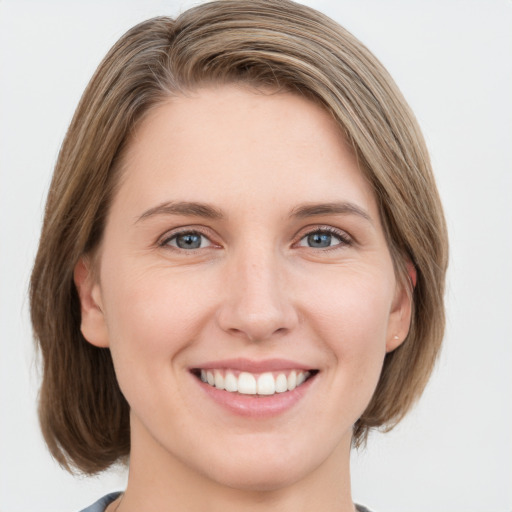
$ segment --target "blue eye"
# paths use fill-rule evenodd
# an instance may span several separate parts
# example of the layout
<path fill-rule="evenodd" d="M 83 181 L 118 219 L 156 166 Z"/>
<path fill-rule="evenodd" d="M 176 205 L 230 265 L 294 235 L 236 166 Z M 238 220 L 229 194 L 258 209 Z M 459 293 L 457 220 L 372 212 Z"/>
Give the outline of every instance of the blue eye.
<path fill-rule="evenodd" d="M 312 232 L 303 237 L 299 242 L 299 246 L 321 249 L 342 245 L 346 245 L 350 244 L 350 240 L 345 236 L 340 233 L 336 233 L 329 230 L 323 230 L 325 229 Z"/>
<path fill-rule="evenodd" d="M 183 232 L 174 235 L 166 240 L 165 239 L 164 245 L 168 245 L 179 248 L 179 249 L 190 250 L 198 249 L 210 246 L 211 244 L 210 240 L 202 234 L 197 232 Z"/>

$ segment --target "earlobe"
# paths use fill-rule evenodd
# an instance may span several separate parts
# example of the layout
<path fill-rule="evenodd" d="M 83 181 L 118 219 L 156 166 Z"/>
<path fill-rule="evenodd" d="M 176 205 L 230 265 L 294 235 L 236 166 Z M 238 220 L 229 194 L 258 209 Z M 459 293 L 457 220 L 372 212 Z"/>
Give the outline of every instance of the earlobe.
<path fill-rule="evenodd" d="M 74 280 L 79 296 L 81 308 L 81 331 L 85 339 L 93 345 L 104 348 L 109 346 L 108 333 L 105 317 L 102 307 L 101 292 L 100 285 L 94 277 L 89 258 L 81 257 L 74 269 Z"/>
<path fill-rule="evenodd" d="M 412 317 L 413 307 L 413 294 L 417 279 L 417 274 L 416 269 L 412 263 L 407 262 L 406 266 L 409 283 L 397 283 L 397 291 L 390 317 L 388 328 L 386 344 L 386 353 L 391 352 L 400 346 L 405 340 L 409 331 Z"/>

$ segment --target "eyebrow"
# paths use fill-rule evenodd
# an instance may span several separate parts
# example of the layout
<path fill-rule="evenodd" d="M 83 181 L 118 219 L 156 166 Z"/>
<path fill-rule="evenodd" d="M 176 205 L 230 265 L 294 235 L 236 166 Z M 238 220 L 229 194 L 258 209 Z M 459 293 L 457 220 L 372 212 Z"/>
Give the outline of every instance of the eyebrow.
<path fill-rule="evenodd" d="M 171 202 L 162 203 L 146 211 L 136 219 L 136 223 L 151 217 L 158 215 L 180 215 L 201 217 L 216 220 L 224 219 L 224 215 L 222 211 L 212 206 L 205 203 L 189 202 Z"/>
<path fill-rule="evenodd" d="M 296 207 L 291 212 L 290 217 L 294 217 L 300 219 L 308 217 L 327 215 L 345 215 L 349 214 L 358 216 L 368 221 L 373 224 L 371 216 L 362 208 L 354 203 L 346 202 L 331 202 L 329 203 L 320 203 L 308 204 Z"/>
<path fill-rule="evenodd" d="M 220 209 L 206 203 L 192 202 L 183 201 L 179 202 L 170 201 L 162 203 L 154 207 L 149 209 L 137 218 L 136 223 L 145 219 L 159 215 L 179 215 L 200 217 L 215 220 L 220 220 L 226 217 Z M 316 203 L 301 205 L 294 208 L 290 213 L 289 217 L 301 219 L 316 216 L 329 215 L 356 215 L 372 223 L 372 219 L 366 211 L 354 203 L 346 202 L 330 202 L 328 203 Z"/>

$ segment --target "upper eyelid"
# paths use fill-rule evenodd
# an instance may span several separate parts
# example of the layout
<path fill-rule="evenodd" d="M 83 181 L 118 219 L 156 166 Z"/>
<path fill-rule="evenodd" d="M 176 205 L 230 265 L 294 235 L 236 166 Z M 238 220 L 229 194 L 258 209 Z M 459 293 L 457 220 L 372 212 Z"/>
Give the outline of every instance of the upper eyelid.
<path fill-rule="evenodd" d="M 215 233 L 209 228 L 198 225 L 190 225 L 188 226 L 180 226 L 167 231 L 157 239 L 157 245 L 165 245 L 168 241 L 181 234 L 192 233 L 197 233 L 207 238 L 212 244 L 216 244 L 215 239 Z M 292 243 L 297 243 L 305 237 L 314 232 L 327 232 L 338 236 L 343 239 L 348 239 L 352 242 L 355 242 L 354 237 L 345 230 L 326 224 L 313 224 L 301 228 L 292 239 Z"/>
<path fill-rule="evenodd" d="M 348 238 L 353 241 L 353 236 L 343 229 L 328 225 L 312 225 L 302 228 L 297 234 L 295 238 L 299 240 L 310 234 L 317 232 L 326 232 L 337 235 L 344 238 Z"/>

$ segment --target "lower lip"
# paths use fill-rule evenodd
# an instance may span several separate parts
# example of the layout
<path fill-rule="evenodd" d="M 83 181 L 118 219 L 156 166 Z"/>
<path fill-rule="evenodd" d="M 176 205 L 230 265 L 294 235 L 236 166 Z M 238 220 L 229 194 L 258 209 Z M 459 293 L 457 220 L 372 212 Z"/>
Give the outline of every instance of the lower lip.
<path fill-rule="evenodd" d="M 292 408 L 303 398 L 316 378 L 318 374 L 315 374 L 298 387 L 293 390 L 282 393 L 276 393 L 272 395 L 248 395 L 222 390 L 209 385 L 194 377 L 200 387 L 212 400 L 232 413 L 241 416 L 253 418 L 266 418 L 279 415 Z"/>

